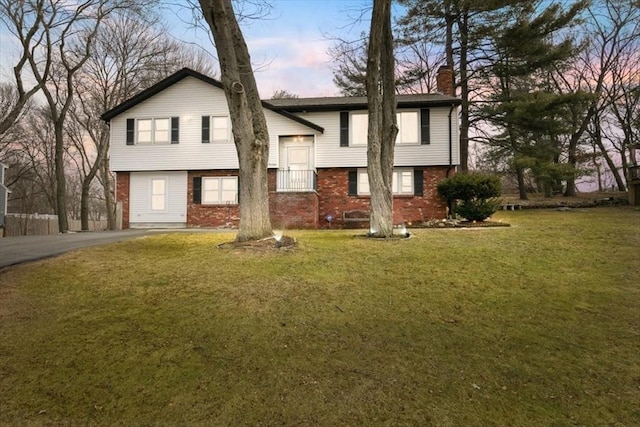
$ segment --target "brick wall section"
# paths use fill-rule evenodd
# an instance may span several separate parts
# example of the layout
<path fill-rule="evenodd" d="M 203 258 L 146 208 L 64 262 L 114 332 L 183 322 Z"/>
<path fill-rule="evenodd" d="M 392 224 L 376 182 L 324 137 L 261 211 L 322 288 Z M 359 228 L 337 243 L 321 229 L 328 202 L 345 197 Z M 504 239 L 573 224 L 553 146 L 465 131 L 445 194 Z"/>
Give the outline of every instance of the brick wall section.
<path fill-rule="evenodd" d="M 122 229 L 128 229 L 130 225 L 129 222 L 129 217 L 130 185 L 130 172 L 116 172 L 116 202 L 122 202 Z"/>
<path fill-rule="evenodd" d="M 206 205 L 193 203 L 193 178 L 207 176 L 207 177 L 226 176 L 238 176 L 238 172 L 233 170 L 212 170 L 210 171 L 189 171 L 187 177 L 188 181 L 187 186 L 187 228 L 212 227 L 237 228 L 239 224 L 239 207 L 237 204 L 229 205 Z"/>
<path fill-rule="evenodd" d="M 318 224 L 319 228 L 328 228 L 330 225 L 326 218 L 330 214 L 333 218 L 331 228 L 350 227 L 358 226 L 367 228 L 369 222 L 343 223 L 343 215 L 344 211 L 360 210 L 369 211 L 369 196 L 348 196 L 348 172 L 353 169 L 332 168 L 318 170 L 319 215 Z M 424 192 L 422 197 L 402 196 L 394 197 L 394 223 L 419 223 L 425 220 L 446 217 L 446 201 L 440 198 L 437 193 L 437 184 L 446 177 L 447 166 L 443 166 L 423 168 Z"/>
<path fill-rule="evenodd" d="M 353 169 L 342 168 L 318 169 L 318 192 L 302 192 L 280 193 L 276 192 L 276 170 L 269 170 L 268 179 L 271 219 L 274 228 L 333 228 L 358 226 L 368 228 L 368 222 L 344 224 L 343 219 L 343 212 L 357 210 L 369 211 L 369 196 L 348 196 L 348 172 Z M 398 224 L 403 223 L 419 223 L 425 220 L 446 217 L 446 202 L 437 195 L 437 184 L 446 177 L 447 166 L 424 167 L 423 179 L 424 195 L 420 197 L 402 196 L 394 197 L 394 222 Z M 210 227 L 239 227 L 239 205 L 212 206 L 193 203 L 193 178 L 207 176 L 237 176 L 237 171 L 229 170 L 216 170 L 212 171 L 189 171 L 187 189 L 187 228 Z M 116 177 L 116 200 L 122 202 L 123 216 L 123 229 L 129 228 L 130 172 L 117 172 Z M 326 219 L 328 214 L 334 218 L 330 225 Z"/>
<path fill-rule="evenodd" d="M 312 229 L 318 228 L 318 217 L 319 201 L 317 192 L 270 192 L 269 197 L 271 222 L 273 227 L 287 229 L 295 228 Z"/>

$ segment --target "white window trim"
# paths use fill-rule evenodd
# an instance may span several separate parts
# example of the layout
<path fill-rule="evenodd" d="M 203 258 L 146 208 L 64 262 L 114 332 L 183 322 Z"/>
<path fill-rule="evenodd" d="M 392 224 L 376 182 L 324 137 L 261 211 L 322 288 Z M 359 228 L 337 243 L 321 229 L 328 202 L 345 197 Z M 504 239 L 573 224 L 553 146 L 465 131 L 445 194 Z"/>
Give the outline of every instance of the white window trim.
<path fill-rule="evenodd" d="M 415 192 L 414 172 L 413 168 L 394 168 L 393 174 L 396 179 L 394 180 L 395 184 L 393 190 L 393 196 L 413 196 Z M 366 178 L 367 184 L 368 187 L 368 173 L 366 168 L 358 168 L 357 171 L 357 192 L 358 196 L 370 196 L 370 191 L 365 191 L 367 192 L 361 190 L 361 180 Z M 399 177 L 402 172 L 409 172 L 411 177 L 411 188 L 410 192 L 406 192 L 398 191 L 400 187 Z"/>
<path fill-rule="evenodd" d="M 172 130 L 171 125 L 171 117 L 145 117 L 141 118 L 135 118 L 135 136 L 134 140 L 136 145 L 171 145 L 171 134 Z M 156 142 L 156 120 L 167 120 L 168 122 L 167 137 L 167 141 Z M 139 132 L 140 134 L 139 124 L 140 121 L 151 121 L 150 132 L 151 133 L 149 142 L 139 142 Z"/>
<path fill-rule="evenodd" d="M 395 141 L 396 145 L 420 145 L 420 132 L 421 128 L 420 119 L 420 110 L 402 110 L 396 112 L 396 118 L 398 126 L 398 133 Z M 416 115 L 415 140 L 409 141 L 402 141 L 402 124 L 401 115 L 407 113 L 412 113 Z"/>
<path fill-rule="evenodd" d="M 238 203 L 238 176 L 211 176 L 209 177 L 202 177 L 201 188 L 201 204 L 206 205 L 226 205 L 230 204 L 237 205 Z M 230 180 L 234 180 L 236 189 L 235 192 L 235 198 L 234 202 L 222 202 L 222 193 L 221 189 L 223 180 Z M 213 201 L 207 200 L 205 196 L 206 194 L 205 190 L 206 184 L 209 180 L 218 180 L 218 197 L 217 201 Z"/>
<path fill-rule="evenodd" d="M 357 111 L 359 112 L 351 112 L 349 116 L 349 146 L 356 147 L 366 147 L 368 142 L 368 112 Z M 354 116 L 363 116 L 366 118 L 367 126 L 365 129 L 364 142 L 356 143 L 355 134 L 356 128 L 354 124 Z"/>
<path fill-rule="evenodd" d="M 168 177 L 151 177 L 149 181 L 150 186 L 149 190 L 150 196 L 149 203 L 150 211 L 155 212 L 168 212 L 168 184 L 169 182 Z M 164 193 L 162 194 L 163 198 L 163 209 L 154 209 L 154 196 L 157 194 L 154 194 L 154 181 L 163 181 Z"/>
<path fill-rule="evenodd" d="M 399 130 L 395 141 L 396 145 L 420 145 L 420 125 L 420 111 L 416 109 L 411 109 L 409 110 L 401 110 L 396 112 L 396 118 Z M 360 147 L 367 146 L 368 140 L 368 112 L 356 111 L 358 112 L 351 112 L 349 118 L 349 146 L 356 147 Z M 402 138 L 402 119 L 401 121 L 402 114 L 409 114 L 415 114 L 416 118 L 415 135 L 415 139 L 410 141 L 403 141 Z M 357 143 L 355 137 L 356 127 L 354 124 L 353 116 L 361 116 L 366 117 L 367 123 L 367 128 L 364 136 L 364 140 Z"/>
<path fill-rule="evenodd" d="M 209 130 L 210 138 L 211 143 L 219 143 L 230 142 L 231 140 L 230 136 L 231 132 L 231 128 L 230 123 L 229 116 L 225 115 L 211 115 L 210 118 Z M 214 138 L 215 132 L 214 134 L 215 126 L 214 128 L 215 119 L 225 119 L 226 125 L 226 134 L 224 139 L 218 139 Z"/>

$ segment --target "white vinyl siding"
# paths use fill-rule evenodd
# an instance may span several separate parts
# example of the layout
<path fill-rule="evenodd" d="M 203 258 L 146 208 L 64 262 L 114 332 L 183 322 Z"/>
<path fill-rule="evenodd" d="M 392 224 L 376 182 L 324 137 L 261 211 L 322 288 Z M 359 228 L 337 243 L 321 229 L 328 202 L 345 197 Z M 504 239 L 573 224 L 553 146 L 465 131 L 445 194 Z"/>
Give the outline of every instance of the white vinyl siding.
<path fill-rule="evenodd" d="M 238 204 L 238 181 L 237 177 L 202 177 L 202 204 Z"/>
<path fill-rule="evenodd" d="M 129 218 L 132 228 L 148 227 L 177 226 L 186 226 L 187 190 L 187 171 L 181 171 L 177 172 L 132 172 L 130 176 L 130 195 Z"/>
<path fill-rule="evenodd" d="M 227 142 L 202 144 L 202 116 L 230 117 L 224 94 L 221 89 L 191 77 L 187 77 L 111 120 L 110 124 L 111 152 L 111 166 L 114 171 L 180 171 L 189 170 L 238 169 L 237 153 L 231 135 Z M 268 124 L 270 149 L 268 167 L 273 168 L 279 167 L 279 136 L 314 135 L 314 156 L 316 168 L 345 167 L 367 167 L 366 143 L 360 146 L 340 147 L 340 111 L 300 113 L 295 114 L 324 128 L 322 133 L 265 108 L 265 116 Z M 430 125 L 431 145 L 411 144 L 398 144 L 395 149 L 395 167 L 449 165 L 448 117 L 449 107 L 430 108 Z M 146 144 L 126 145 L 126 118 L 157 118 L 180 117 L 180 143 L 157 145 Z M 452 165 L 459 164 L 458 110 L 452 111 Z M 366 115 L 366 111 L 355 111 L 350 114 L 359 113 Z M 232 125 L 228 122 L 229 135 Z"/>
<path fill-rule="evenodd" d="M 418 111 L 397 112 L 397 123 L 399 130 L 396 139 L 396 144 L 419 144 L 420 140 L 419 138 L 420 132 L 419 115 Z"/>
<path fill-rule="evenodd" d="M 339 112 L 312 112 L 297 114 L 301 117 L 325 128 L 323 134 L 317 134 L 315 148 L 315 164 L 317 168 L 343 167 L 367 167 L 367 145 L 360 146 L 340 147 L 340 123 Z M 449 164 L 449 128 L 448 123 L 449 107 L 430 108 L 430 128 L 431 144 L 426 145 L 416 144 L 397 144 L 394 151 L 394 166 L 399 167 L 436 166 Z M 455 108 L 451 116 L 452 143 L 452 165 L 459 165 L 459 155 L 458 112 Z"/>
<path fill-rule="evenodd" d="M 392 191 L 394 195 L 414 195 L 414 190 L 413 169 L 405 168 L 407 169 L 394 169 L 392 181 Z M 368 180 L 368 174 L 367 169 L 358 169 L 357 180 L 358 178 L 357 187 L 358 195 L 370 195 L 370 188 Z"/>

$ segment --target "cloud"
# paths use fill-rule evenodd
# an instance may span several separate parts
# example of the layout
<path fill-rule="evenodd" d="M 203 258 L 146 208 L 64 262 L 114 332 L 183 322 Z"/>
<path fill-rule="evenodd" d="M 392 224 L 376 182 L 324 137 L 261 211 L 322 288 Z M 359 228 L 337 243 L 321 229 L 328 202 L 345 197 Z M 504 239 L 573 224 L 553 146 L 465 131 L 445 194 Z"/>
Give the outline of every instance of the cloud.
<path fill-rule="evenodd" d="M 263 98 L 269 96 L 277 90 L 283 89 L 302 97 L 313 96 L 334 96 L 337 90 L 332 81 L 331 59 L 327 52 L 331 42 L 327 40 L 318 40 L 288 37 L 265 37 L 263 38 L 252 38 L 247 41 L 256 70 L 256 78 Z"/>

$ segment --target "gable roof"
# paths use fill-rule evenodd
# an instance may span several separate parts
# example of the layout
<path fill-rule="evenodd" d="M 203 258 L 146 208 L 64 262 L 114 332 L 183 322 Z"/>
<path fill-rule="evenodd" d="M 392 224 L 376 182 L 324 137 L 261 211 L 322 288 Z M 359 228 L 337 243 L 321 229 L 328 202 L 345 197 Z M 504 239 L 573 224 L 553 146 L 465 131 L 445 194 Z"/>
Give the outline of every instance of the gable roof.
<path fill-rule="evenodd" d="M 263 102 L 270 104 L 274 110 L 285 110 L 291 112 L 330 111 L 358 110 L 367 109 L 368 103 L 366 96 L 358 97 L 329 97 L 307 98 L 294 98 L 272 99 Z M 397 104 L 398 108 L 439 107 L 441 107 L 461 104 L 461 100 L 457 98 L 436 93 L 432 94 L 423 94 L 396 95 Z"/>
<path fill-rule="evenodd" d="M 263 100 L 261 102 L 263 107 L 317 131 L 324 133 L 324 128 L 292 113 L 299 112 L 360 110 L 367 109 L 368 104 L 366 96 L 360 97 L 326 97 L 304 98 L 290 98 Z M 192 77 L 221 89 L 222 89 L 222 82 L 188 68 L 184 68 L 102 114 L 101 118 L 107 122 L 131 108 L 187 77 Z M 461 105 L 461 99 L 436 93 L 425 94 L 396 95 L 398 108 L 442 107 Z"/>
<path fill-rule="evenodd" d="M 222 83 L 210 77 L 188 68 L 184 68 L 157 83 L 102 114 L 101 119 L 107 122 L 131 108 L 148 99 L 167 88 L 181 81 L 187 77 L 192 77 L 214 86 L 218 88 L 222 89 Z M 264 108 L 269 109 L 281 115 L 322 133 L 324 132 L 324 128 L 316 124 L 285 111 L 275 109 L 269 104 L 264 101 L 261 101 Z"/>

